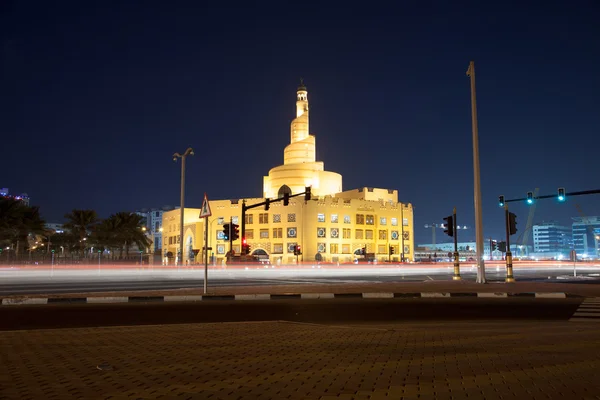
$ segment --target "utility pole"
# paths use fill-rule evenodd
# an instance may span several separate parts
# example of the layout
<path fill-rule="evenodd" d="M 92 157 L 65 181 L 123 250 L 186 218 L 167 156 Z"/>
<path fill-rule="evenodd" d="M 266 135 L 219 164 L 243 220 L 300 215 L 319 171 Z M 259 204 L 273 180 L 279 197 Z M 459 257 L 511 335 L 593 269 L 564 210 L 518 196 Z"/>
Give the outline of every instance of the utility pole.
<path fill-rule="evenodd" d="M 471 89 L 472 126 L 473 155 L 474 175 L 474 198 L 475 212 L 476 234 L 476 248 L 477 268 L 477 283 L 486 283 L 485 270 L 485 266 L 483 258 L 484 250 L 483 224 L 482 217 L 482 207 L 480 181 L 480 165 L 479 154 L 478 131 L 477 119 L 476 96 L 475 71 L 474 61 L 471 61 L 466 75 L 470 77 Z"/>

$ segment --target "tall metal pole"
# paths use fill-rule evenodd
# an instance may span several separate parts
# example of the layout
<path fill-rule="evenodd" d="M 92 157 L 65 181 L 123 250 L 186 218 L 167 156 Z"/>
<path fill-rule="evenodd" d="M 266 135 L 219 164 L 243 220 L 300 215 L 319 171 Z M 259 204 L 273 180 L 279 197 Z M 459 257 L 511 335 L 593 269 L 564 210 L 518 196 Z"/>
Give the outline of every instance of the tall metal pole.
<path fill-rule="evenodd" d="M 401 229 L 400 233 L 401 243 L 401 249 L 400 256 L 401 254 L 400 260 L 402 264 L 404 261 L 404 237 L 403 210 L 403 204 L 404 203 L 400 202 L 401 216 Z"/>
<path fill-rule="evenodd" d="M 457 231 L 457 222 L 456 207 L 454 207 L 453 212 L 453 226 L 454 248 L 454 273 L 453 280 L 461 280 L 460 271 L 459 256 L 457 242 L 458 244 Z"/>
<path fill-rule="evenodd" d="M 474 174 L 474 199 L 475 213 L 476 235 L 476 243 L 477 273 L 477 283 L 486 283 L 485 270 L 485 266 L 483 258 L 484 252 L 484 239 L 483 232 L 482 207 L 480 181 L 480 166 L 479 155 L 478 132 L 477 119 L 476 96 L 475 71 L 474 61 L 471 61 L 466 75 L 470 77 L 471 89 L 472 123 L 473 156 Z"/>
<path fill-rule="evenodd" d="M 185 165 L 186 157 L 185 154 L 182 158 L 182 163 L 180 189 L 180 230 L 179 261 L 179 265 L 183 266 L 184 252 L 184 213 L 185 207 L 184 209 L 185 193 Z"/>
<path fill-rule="evenodd" d="M 504 207 L 505 209 L 505 216 L 506 238 L 506 265 L 507 275 L 505 281 L 506 283 L 515 282 L 513 274 L 512 255 L 510 248 L 510 219 L 508 207 L 506 203 Z"/>
<path fill-rule="evenodd" d="M 177 162 L 177 158 L 181 158 L 182 162 L 180 189 L 180 229 L 179 264 L 177 265 L 183 265 L 183 261 L 184 255 L 183 251 L 184 247 L 184 208 L 185 186 L 185 163 L 187 155 L 194 155 L 194 152 L 192 148 L 187 148 L 183 155 L 176 153 L 173 156 L 173 160 Z"/>

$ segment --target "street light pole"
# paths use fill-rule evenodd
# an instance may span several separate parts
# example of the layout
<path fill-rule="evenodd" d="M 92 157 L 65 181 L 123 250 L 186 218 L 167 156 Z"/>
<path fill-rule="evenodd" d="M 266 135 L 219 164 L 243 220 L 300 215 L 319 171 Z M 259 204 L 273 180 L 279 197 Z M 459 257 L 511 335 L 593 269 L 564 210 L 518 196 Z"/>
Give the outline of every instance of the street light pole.
<path fill-rule="evenodd" d="M 477 118 L 476 97 L 475 72 L 474 61 L 471 60 L 467 73 L 470 78 L 471 88 L 472 127 L 473 154 L 474 176 L 474 198 L 475 212 L 476 234 L 476 245 L 477 271 L 477 283 L 486 283 L 485 270 L 485 266 L 483 258 L 484 250 L 483 224 L 482 219 L 482 207 L 480 181 L 480 166 L 479 155 L 478 132 Z"/>
<path fill-rule="evenodd" d="M 179 251 L 180 255 L 179 261 L 179 265 L 183 265 L 184 251 L 183 253 L 184 245 L 184 208 L 185 186 L 185 163 L 187 155 L 194 155 L 194 150 L 190 147 L 185 151 L 183 155 L 176 153 L 173 154 L 173 161 L 177 162 L 177 158 L 181 158 L 182 162 L 181 174 L 180 193 L 181 198 L 180 201 L 180 242 Z"/>

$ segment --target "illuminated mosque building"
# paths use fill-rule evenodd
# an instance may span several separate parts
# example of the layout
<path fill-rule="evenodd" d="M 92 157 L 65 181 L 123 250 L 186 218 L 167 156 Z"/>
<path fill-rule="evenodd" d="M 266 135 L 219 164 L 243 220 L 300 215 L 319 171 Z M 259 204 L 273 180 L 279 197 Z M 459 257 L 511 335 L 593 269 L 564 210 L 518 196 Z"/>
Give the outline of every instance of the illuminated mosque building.
<path fill-rule="evenodd" d="M 226 200 L 209 200 L 212 216 L 208 218 L 208 244 L 211 263 L 221 264 L 230 250 L 240 255 L 243 237 L 235 241 L 231 250 L 228 241 L 224 240 L 223 225 L 231 221 L 235 224 L 240 224 L 243 200 L 247 206 L 263 202 L 267 199 L 282 199 L 286 193 L 293 195 L 304 192 L 310 186 L 311 200 L 305 201 L 305 196 L 291 197 L 287 206 L 281 201 L 273 201 L 268 208 L 258 207 L 247 210 L 245 217 L 245 239 L 250 248 L 250 253 L 270 260 L 274 264 L 291 264 L 301 261 L 314 261 L 348 263 L 367 256 L 378 262 L 408 260 L 412 260 L 414 251 L 413 209 L 411 204 L 398 202 L 398 190 L 365 187 L 342 192 L 342 176 L 338 173 L 325 170 L 324 162 L 316 160 L 316 147 L 315 136 L 309 133 L 309 105 L 307 88 L 302 84 L 297 88 L 296 115 L 290 125 L 290 143 L 284 148 L 284 164 L 273 168 L 263 178 L 263 197 Z M 204 247 L 204 218 L 199 217 L 200 209 L 186 208 L 184 214 L 184 263 L 202 262 L 202 251 L 196 257 L 193 251 Z M 180 228 L 180 209 L 163 213 L 163 255 L 178 257 Z M 302 254 L 299 258 L 294 253 L 295 246 L 300 246 Z"/>

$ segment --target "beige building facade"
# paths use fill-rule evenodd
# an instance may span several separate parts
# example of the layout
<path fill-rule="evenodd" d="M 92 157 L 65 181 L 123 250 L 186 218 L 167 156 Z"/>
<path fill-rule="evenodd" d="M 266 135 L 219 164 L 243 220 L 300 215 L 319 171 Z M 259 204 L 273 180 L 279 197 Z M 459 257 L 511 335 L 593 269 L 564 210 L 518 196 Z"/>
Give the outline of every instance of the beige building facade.
<path fill-rule="evenodd" d="M 287 207 L 280 201 L 271 203 L 268 211 L 261 207 L 246 210 L 245 234 L 252 253 L 268 257 L 273 264 L 292 264 L 298 261 L 313 261 L 319 259 L 323 262 L 348 263 L 363 258 L 359 252 L 364 247 L 368 256 L 380 262 L 399 261 L 402 253 L 407 260 L 413 260 L 414 248 L 413 208 L 411 204 L 398 202 L 398 190 L 365 187 L 342 192 L 342 175 L 324 170 L 324 163 L 315 160 L 316 148 L 315 137 L 309 134 L 308 111 L 308 92 L 302 83 L 297 92 L 296 117 L 291 123 L 290 143 L 284 150 L 284 164 L 270 170 L 268 175 L 263 178 L 263 198 L 253 198 L 210 201 L 212 216 L 208 218 L 208 244 L 211 263 L 221 264 L 229 250 L 229 243 L 223 239 L 223 224 L 230 222 L 241 225 L 242 200 L 249 206 L 262 202 L 267 198 L 275 199 L 283 197 L 284 193 L 296 194 L 304 192 L 307 186 L 311 187 L 312 199 L 307 201 L 301 196 L 291 198 Z M 184 262 L 203 262 L 202 251 L 195 258 L 193 250 L 204 248 L 204 218 L 199 218 L 200 209 L 185 208 L 184 217 Z M 179 247 L 179 232 L 180 210 L 163 212 L 163 253 L 177 256 Z M 238 255 L 241 249 L 242 237 L 233 243 L 233 249 Z M 292 253 L 295 245 L 301 246 L 302 255 L 298 258 Z M 394 250 L 390 257 L 390 248 Z"/>

